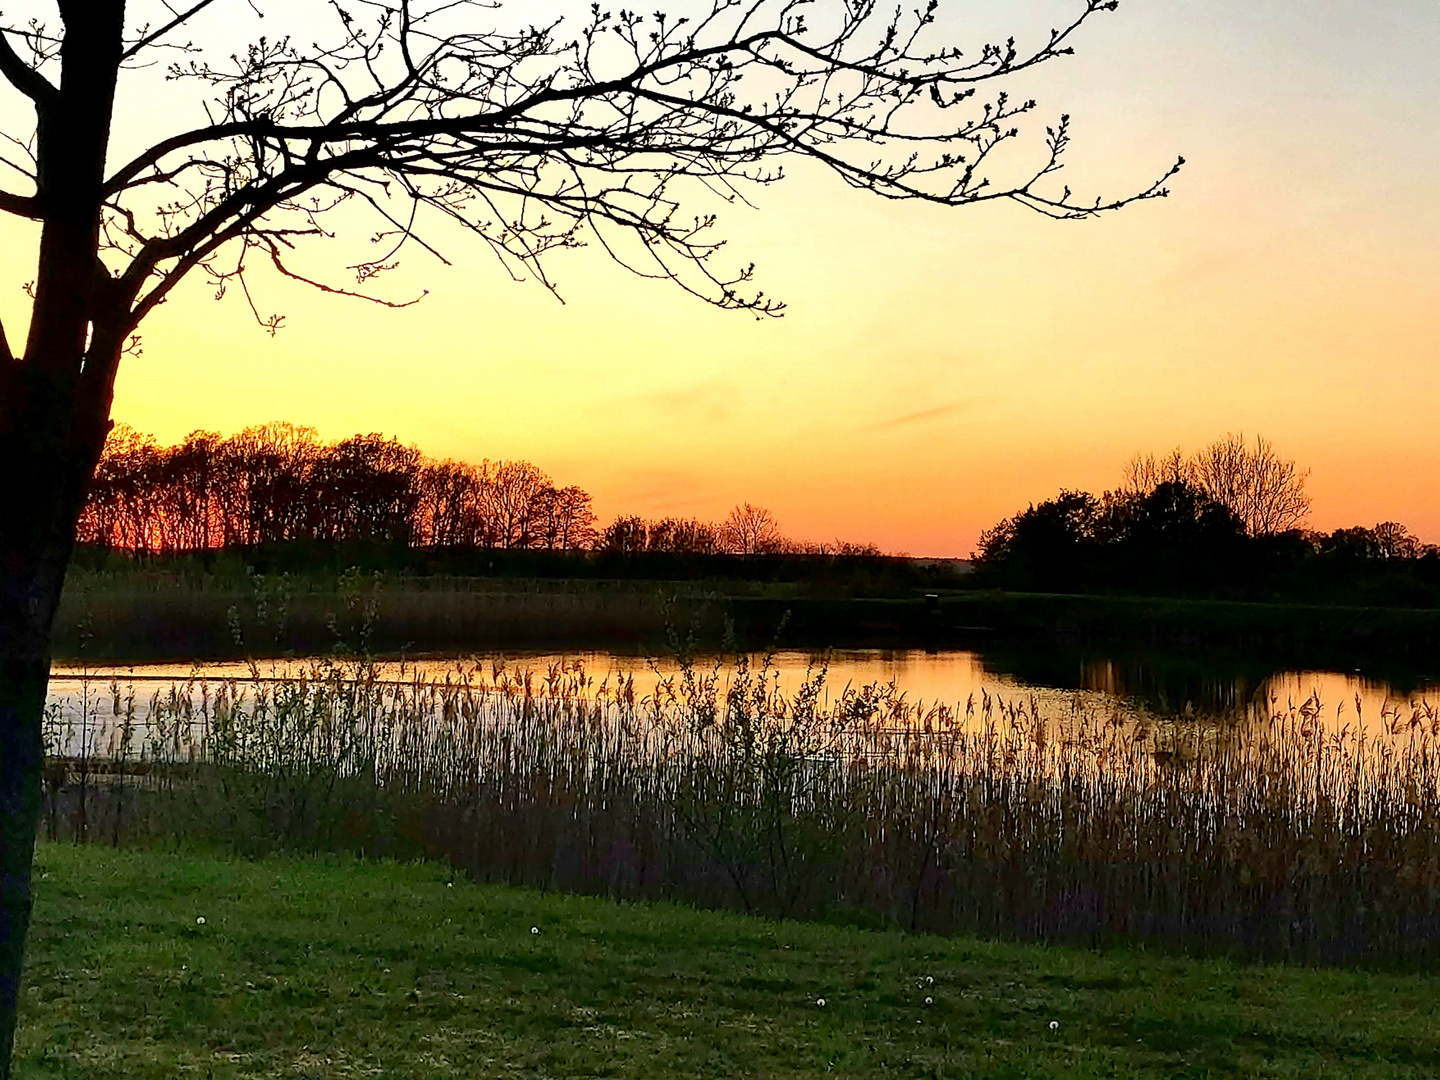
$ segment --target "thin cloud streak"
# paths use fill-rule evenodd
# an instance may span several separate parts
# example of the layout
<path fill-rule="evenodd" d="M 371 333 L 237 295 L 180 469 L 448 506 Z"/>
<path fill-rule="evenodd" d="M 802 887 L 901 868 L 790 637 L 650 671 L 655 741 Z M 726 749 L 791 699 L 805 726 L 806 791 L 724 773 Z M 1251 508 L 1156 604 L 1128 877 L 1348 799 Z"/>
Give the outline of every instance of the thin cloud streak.
<path fill-rule="evenodd" d="M 969 404 L 961 401 L 950 404 L 907 414 L 868 425 L 864 430 L 877 430 L 905 425 L 946 416 L 965 409 Z"/>
<path fill-rule="evenodd" d="M 641 394 L 640 401 L 666 417 L 723 424 L 734 416 L 740 395 L 738 387 L 726 382 L 710 381 L 696 385 Z"/>

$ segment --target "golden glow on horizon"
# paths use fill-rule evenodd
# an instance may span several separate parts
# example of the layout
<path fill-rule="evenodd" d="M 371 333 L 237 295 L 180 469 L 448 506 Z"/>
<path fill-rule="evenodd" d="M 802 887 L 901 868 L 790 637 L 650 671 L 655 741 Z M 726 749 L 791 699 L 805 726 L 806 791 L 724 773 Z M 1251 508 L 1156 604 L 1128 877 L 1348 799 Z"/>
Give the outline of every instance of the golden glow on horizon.
<path fill-rule="evenodd" d="M 1280 452 L 1310 466 L 1316 528 L 1399 519 L 1427 539 L 1440 539 L 1440 440 L 1428 418 L 1440 398 L 1440 214 L 1430 194 L 1440 151 L 1433 52 L 1440 35 L 1440 12 L 1406 0 L 1377 15 L 1369 5 L 1330 3 L 1300 16 L 1234 0 L 1130 2 L 1095 28 L 1038 93 L 1049 117 L 1065 109 L 1077 119 L 1070 182 L 1084 192 L 1140 185 L 1181 152 L 1190 160 L 1171 196 L 1091 223 L 1054 223 L 1001 204 L 950 211 L 869 199 L 809 169 L 756 196 L 760 211 L 732 208 L 721 219 L 736 261 L 755 260 L 764 287 L 792 305 L 779 322 L 714 311 L 669 286 L 630 278 L 590 250 L 554 260 L 565 306 L 534 284 L 516 284 L 462 236 L 442 239 L 453 269 L 412 256 L 385 288 L 392 297 L 430 289 L 421 305 L 395 312 L 263 279 L 256 302 L 288 318 L 275 340 L 259 331 L 238 295 L 217 305 L 197 279 L 144 326 L 145 353 L 122 366 L 114 415 L 169 442 L 198 427 L 228 431 L 277 418 L 315 426 L 326 437 L 381 430 L 441 458 L 525 458 L 594 494 L 602 520 L 621 512 L 719 517 L 741 499 L 769 506 L 791 536 L 864 540 L 917 554 L 966 555 L 982 527 L 1065 486 L 1098 490 L 1117 484 L 1123 462 L 1138 450 L 1193 449 L 1232 430 L 1266 434 Z M 32 275 L 26 229 L 7 223 L 0 232 L 0 310 L 12 340 L 23 339 L 22 282 Z"/>

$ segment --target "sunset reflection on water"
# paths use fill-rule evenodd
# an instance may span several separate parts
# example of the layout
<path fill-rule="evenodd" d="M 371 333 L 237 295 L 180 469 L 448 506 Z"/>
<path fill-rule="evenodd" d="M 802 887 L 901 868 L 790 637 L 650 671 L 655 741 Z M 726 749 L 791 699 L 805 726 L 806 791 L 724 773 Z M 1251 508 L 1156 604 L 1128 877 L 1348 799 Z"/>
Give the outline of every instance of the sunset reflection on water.
<path fill-rule="evenodd" d="M 1047 714 L 1076 707 L 1115 708 L 1139 716 L 1179 717 L 1220 715 L 1259 720 L 1318 701 L 1318 716 L 1329 726 L 1354 726 L 1358 718 L 1368 731 L 1440 705 L 1440 688 L 1423 682 L 1408 690 L 1358 672 L 1283 670 L 1256 677 L 1225 673 L 1169 680 L 1143 664 L 1100 659 L 1053 665 L 1049 670 L 1069 673 L 1066 686 L 1000 671 L 984 654 L 975 651 L 851 650 L 820 654 L 796 650 L 750 656 L 752 672 L 767 663 L 779 690 L 789 695 L 824 668 L 827 697 L 836 698 L 848 687 L 893 683 L 911 705 L 945 705 L 963 716 L 968 702 L 1030 700 Z M 550 672 L 584 673 L 589 693 L 615 693 L 627 685 L 641 702 L 654 694 L 659 681 L 677 676 L 681 664 L 674 658 L 594 652 L 508 654 L 379 661 L 380 675 L 386 679 L 440 679 L 466 672 L 479 684 L 529 671 L 538 689 Z M 89 669 L 87 689 L 103 715 L 108 713 L 111 682 L 143 704 L 157 691 L 187 680 L 249 680 L 253 671 L 245 662 L 224 661 L 195 664 L 147 664 Z M 68 712 L 78 707 L 85 670 L 74 666 L 57 666 L 51 682 L 51 701 Z M 734 670 L 734 658 L 709 655 L 693 661 L 701 673 L 715 673 L 723 693 Z M 279 678 L 301 673 L 307 658 L 257 661 L 260 678 Z"/>

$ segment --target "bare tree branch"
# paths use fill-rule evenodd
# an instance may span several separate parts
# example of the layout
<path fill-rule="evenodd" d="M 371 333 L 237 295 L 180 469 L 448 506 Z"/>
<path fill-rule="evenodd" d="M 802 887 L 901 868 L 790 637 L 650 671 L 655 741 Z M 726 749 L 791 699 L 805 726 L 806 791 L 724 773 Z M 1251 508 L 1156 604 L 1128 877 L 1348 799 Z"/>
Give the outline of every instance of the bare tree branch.
<path fill-rule="evenodd" d="M 54 99 L 59 92 L 47 79 L 23 60 L 14 50 L 6 36 L 7 30 L 0 27 L 0 73 L 20 92 L 42 106 Z"/>
<path fill-rule="evenodd" d="M 425 214 L 458 224 L 488 245 L 514 277 L 531 276 L 555 290 L 543 263 L 549 253 L 593 240 L 634 273 L 666 278 L 720 306 L 777 314 L 783 305 L 746 290 L 753 268 L 721 273 L 710 266 L 724 245 L 710 237 L 714 215 L 682 216 L 683 184 L 723 204 L 746 200 L 743 187 L 776 182 L 784 157 L 808 157 L 862 191 L 953 206 L 1003 199 L 1061 220 L 1090 217 L 1164 194 L 1181 161 L 1138 190 L 1117 197 L 1081 199 L 1054 182 L 1070 140 L 1068 116 L 1046 129 L 1039 161 L 1025 168 L 1018 125 L 1037 105 L 1000 92 L 985 102 L 976 90 L 1069 54 L 1080 26 L 1115 5 L 1109 0 L 1082 0 L 1076 14 L 1026 52 L 1012 40 L 975 49 L 921 45 L 934 30 L 936 7 L 883 17 L 872 0 L 820 12 L 825 28 L 808 28 L 797 4 L 717 0 L 700 20 L 595 11 L 573 40 L 557 38 L 557 24 L 511 32 L 475 30 L 460 19 L 488 5 L 460 0 L 423 12 L 403 3 L 336 5 L 337 38 L 302 52 L 285 40 L 260 39 L 224 68 L 195 60 L 171 66 L 170 77 L 199 81 L 213 91 L 212 123 L 163 140 L 114 171 L 105 185 L 124 282 L 137 298 L 148 278 L 186 268 L 204 264 L 218 235 L 247 243 L 294 217 L 317 239 L 318 193 L 335 190 L 372 208 L 392 246 L 386 255 L 350 266 L 363 277 L 383 270 L 410 243 L 434 254 L 421 232 Z M 144 188 L 175 193 L 143 220 L 129 201 Z M 195 2 L 176 17 L 182 21 L 206 6 Z M 630 255 L 616 243 L 639 243 Z"/>
<path fill-rule="evenodd" d="M 144 49 L 155 44 L 168 33 L 184 24 L 193 16 L 213 4 L 216 0 L 199 0 L 188 9 L 178 14 L 168 22 L 153 31 L 143 32 L 141 37 L 122 53 L 122 62 L 132 59 Z"/>
<path fill-rule="evenodd" d="M 17 216 L 33 219 L 39 219 L 41 215 L 39 202 L 35 197 L 18 195 L 0 190 L 0 212 L 8 213 Z"/>

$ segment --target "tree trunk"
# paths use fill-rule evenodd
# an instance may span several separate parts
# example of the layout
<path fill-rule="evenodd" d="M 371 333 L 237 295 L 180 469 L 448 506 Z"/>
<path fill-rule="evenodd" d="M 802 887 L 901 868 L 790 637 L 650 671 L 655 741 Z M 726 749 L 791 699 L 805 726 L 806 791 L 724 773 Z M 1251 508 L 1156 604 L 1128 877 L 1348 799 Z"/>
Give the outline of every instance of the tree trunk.
<path fill-rule="evenodd" d="M 43 754 L 40 723 L 45 700 L 49 666 L 46 660 L 21 661 L 7 656 L 0 659 L 0 1078 L 9 1078 L 25 944 L 31 913 L 31 867 L 41 806 L 41 778 Z M 4 588 L 12 585 L 7 573 Z"/>
<path fill-rule="evenodd" d="M 25 359 L 0 361 L 0 876 L 0 1080 L 9 1080 L 22 965 L 31 908 L 31 866 L 42 801 L 43 757 L 42 724 L 50 666 L 53 625 L 73 547 L 75 526 L 108 430 L 114 371 L 121 351 L 125 325 L 96 300 L 94 260 L 42 239 L 40 277 L 70 316 L 51 318 L 52 334 L 31 334 Z M 47 225 L 46 233 L 68 231 Z"/>
<path fill-rule="evenodd" d="M 77 426 L 72 408 L 60 408 L 50 379 L 13 365 L 0 376 L 0 1080 L 8 1079 L 25 942 L 31 910 L 30 873 L 41 806 L 43 762 L 42 720 L 50 665 L 51 631 L 73 543 L 73 528 L 103 435 L 103 426 L 94 422 Z"/>
<path fill-rule="evenodd" d="M 103 176 L 122 45 L 125 0 L 58 0 L 65 30 L 60 49 L 61 77 L 58 89 L 43 83 L 34 95 L 37 119 L 37 196 L 43 222 L 31 319 L 24 354 L 17 358 L 0 336 L 0 662 L 0 1080 L 9 1079 L 22 966 L 31 909 L 31 866 L 40 811 L 43 770 L 42 721 L 49 673 L 51 631 L 73 545 L 74 528 L 108 429 L 114 374 L 128 328 L 130 299 L 98 259 Z"/>
<path fill-rule="evenodd" d="M 63 534 L 51 534 L 57 542 L 41 545 L 0 545 L 0 1078 L 8 1078 L 24 947 L 31 910 L 30 872 L 40 812 L 43 763 L 42 721 L 50 664 L 49 639 L 70 550 Z M 38 511 L 48 517 L 43 507 L 19 505 L 7 499 L 4 512 L 25 515 Z"/>

